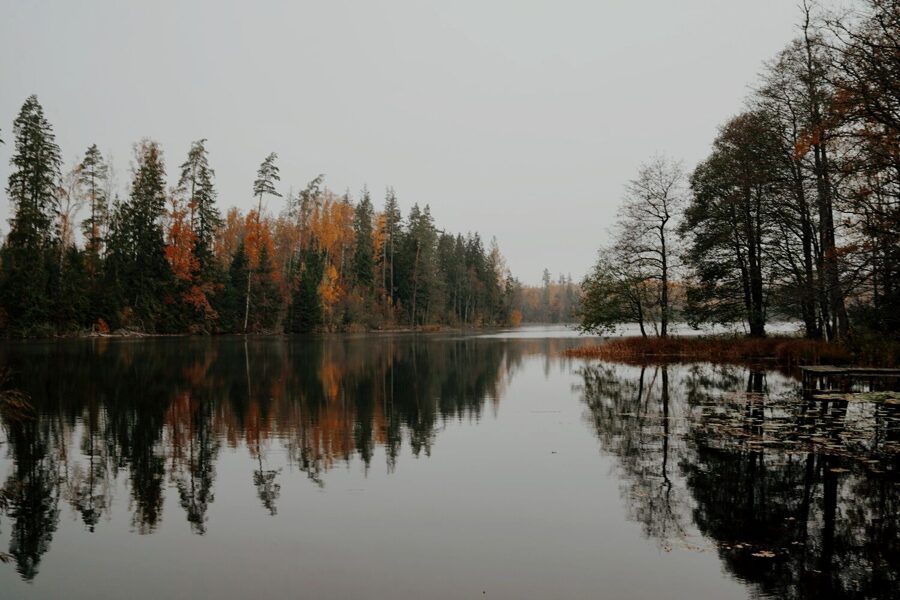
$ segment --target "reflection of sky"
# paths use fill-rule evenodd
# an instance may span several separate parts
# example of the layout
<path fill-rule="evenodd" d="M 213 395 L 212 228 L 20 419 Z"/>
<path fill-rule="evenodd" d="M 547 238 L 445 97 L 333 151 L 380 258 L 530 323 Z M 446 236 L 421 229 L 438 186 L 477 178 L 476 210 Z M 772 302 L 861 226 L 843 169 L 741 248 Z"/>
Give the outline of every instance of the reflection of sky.
<path fill-rule="evenodd" d="M 0 347 L 0 362 L 18 368 L 40 414 L 26 425 L 5 424 L 0 435 L 0 483 L 18 499 L 0 518 L 0 548 L 17 559 L 0 567 L 0 589 L 14 597 L 54 598 L 64 588 L 72 598 L 117 597 L 245 597 L 263 590 L 277 596 L 419 598 L 424 588 L 436 599 L 486 595 L 521 598 L 590 597 L 601 588 L 608 597 L 744 598 L 748 581 L 767 594 L 796 584 L 812 568 L 820 585 L 840 585 L 856 579 L 866 591 L 877 591 L 896 571 L 869 567 L 891 558 L 891 548 L 869 538 L 896 535 L 896 493 L 890 470 L 897 455 L 899 414 L 895 407 L 858 401 L 845 405 L 802 402 L 796 378 L 775 371 L 759 372 L 745 366 L 696 363 L 638 366 L 565 358 L 561 350 L 587 342 L 570 331 L 538 326 L 514 331 L 522 338 L 457 334 L 288 338 L 263 337 L 23 344 Z M 108 467 L 91 494 L 86 487 L 92 421 L 96 464 Z M 94 532 L 88 532 L 81 513 L 89 505 L 104 507 Z M 853 554 L 859 573 L 836 567 Z"/>
<path fill-rule="evenodd" d="M 414 203 L 429 203 L 436 222 L 452 232 L 480 231 L 485 242 L 496 236 L 514 274 L 527 283 L 539 283 L 544 267 L 580 278 L 589 271 L 626 184 L 642 161 L 661 151 L 692 166 L 706 155 L 719 125 L 739 110 L 762 65 L 797 34 L 797 1 L 648 0 L 644 2 L 568 0 L 548 1 L 496 0 L 330 2 L 120 2 L 108 0 L 3 1 L 0 5 L 0 126 L 6 144 L 0 147 L 0 181 L 7 182 L 12 145 L 10 126 L 26 96 L 37 93 L 57 134 L 67 168 L 92 143 L 115 157 L 118 193 L 127 194 L 132 145 L 146 135 L 161 142 L 171 185 L 191 142 L 206 136 L 223 214 L 233 204 L 245 210 L 254 205 L 250 189 L 257 166 L 270 151 L 279 153 L 283 195 L 323 172 L 331 189 L 356 195 L 366 184 L 379 208 L 387 185 L 396 187 L 404 216 Z M 8 232 L 9 204 L 0 192 L 0 231 Z M 272 198 L 268 209 L 276 215 L 285 204 Z"/>
<path fill-rule="evenodd" d="M 394 470 L 389 472 L 383 446 L 378 446 L 367 471 L 360 458 L 335 463 L 319 488 L 289 458 L 284 439 L 273 437 L 263 443 L 263 469 L 277 470 L 280 489 L 275 517 L 262 507 L 251 477 L 259 466 L 246 442 L 222 443 L 215 461 L 214 501 L 209 505 L 205 535 L 192 534 L 171 477 L 173 460 L 167 457 L 162 519 L 153 534 L 137 535 L 132 525 L 133 504 L 126 466 L 114 483 L 112 508 L 90 535 L 60 492 L 61 519 L 33 583 L 22 583 L 12 565 L 0 565 L 0 587 L 12 597 L 55 598 L 63 588 L 69 598 L 119 598 L 125 589 L 131 598 L 186 597 L 240 598 L 262 596 L 330 598 L 423 598 L 453 598 L 487 596 L 514 598 L 595 597 L 599 589 L 610 598 L 741 598 L 745 588 L 724 576 L 714 554 L 679 551 L 662 554 L 656 541 L 644 539 L 639 526 L 628 519 L 614 458 L 598 452 L 596 436 L 585 424 L 583 403 L 574 389 L 579 383 L 577 363 L 539 353 L 528 354 L 513 371 L 498 403 L 485 408 L 479 418 L 463 413 L 439 423 L 430 455 L 414 456 L 405 438 Z M 79 449 L 81 423 L 67 438 L 66 472 L 87 461 Z M 9 534 L 9 520 L 4 516 L 2 533 Z M 5 473 L 13 465 L 4 457 Z"/>

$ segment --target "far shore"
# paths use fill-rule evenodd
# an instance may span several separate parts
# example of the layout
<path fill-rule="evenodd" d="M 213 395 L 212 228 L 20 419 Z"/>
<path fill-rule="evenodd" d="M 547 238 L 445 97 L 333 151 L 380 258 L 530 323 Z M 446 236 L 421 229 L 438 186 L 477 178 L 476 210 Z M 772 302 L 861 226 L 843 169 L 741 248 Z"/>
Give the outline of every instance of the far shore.
<path fill-rule="evenodd" d="M 572 323 L 523 323 L 517 326 L 468 326 L 430 325 L 413 327 L 405 326 L 397 326 L 374 329 L 359 327 L 353 327 L 337 331 L 319 331 L 302 334 L 286 333 L 279 330 L 245 333 L 226 333 L 190 332 L 168 333 L 148 332 L 138 328 L 121 328 L 106 332 L 86 330 L 71 332 L 50 336 L 19 338 L 7 338 L 7 341 L 33 341 L 95 339 L 144 339 L 167 338 L 209 338 L 242 336 L 257 337 L 301 337 L 339 335 L 439 334 L 454 333 L 488 333 L 519 330 L 531 327 L 559 327 L 572 328 L 578 324 Z"/>
<path fill-rule="evenodd" d="M 785 367 L 795 367 L 801 365 L 841 365 L 894 367 L 900 364 L 900 354 L 896 345 L 888 344 L 876 344 L 870 341 L 863 343 L 840 343 L 786 336 L 777 336 L 762 338 L 752 338 L 729 335 L 709 336 L 632 337 L 610 338 L 599 343 L 566 350 L 565 355 L 574 358 L 590 358 L 626 362 L 691 362 L 698 361 L 722 363 L 734 363 L 763 362 Z"/>
<path fill-rule="evenodd" d="M 808 339 L 787 333 L 791 324 L 783 323 L 773 335 L 763 338 L 750 338 L 736 331 L 704 331 L 688 330 L 663 338 L 655 336 L 635 336 L 627 328 L 622 334 L 605 337 L 586 334 L 582 345 L 565 350 L 563 354 L 569 358 L 595 359 L 634 364 L 704 362 L 728 364 L 765 364 L 791 369 L 803 365 L 833 365 L 879 367 L 900 367 L 900 344 L 878 339 L 851 339 L 842 343 Z M 334 332 L 323 331 L 306 334 L 293 334 L 280 331 L 228 334 L 199 332 L 189 333 L 153 333 L 134 328 L 121 328 L 106 332 L 84 330 L 55 336 L 27 338 L 8 338 L 7 342 L 28 342 L 100 339 L 129 340 L 175 338 L 203 339 L 244 337 L 259 338 L 321 338 L 333 336 L 367 336 L 464 334 L 487 335 L 508 332 L 527 333 L 529 329 L 556 327 L 574 332 L 578 328 L 576 323 L 523 323 L 518 326 L 467 326 L 432 325 L 416 327 L 400 326 L 371 329 L 356 327 Z"/>

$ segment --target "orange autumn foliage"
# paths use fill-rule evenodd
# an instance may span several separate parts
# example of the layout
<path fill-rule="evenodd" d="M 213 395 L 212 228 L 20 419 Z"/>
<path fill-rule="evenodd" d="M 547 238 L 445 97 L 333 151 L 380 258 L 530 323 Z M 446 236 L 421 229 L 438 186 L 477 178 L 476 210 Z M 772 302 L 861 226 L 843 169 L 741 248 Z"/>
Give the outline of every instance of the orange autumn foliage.
<path fill-rule="evenodd" d="M 342 298 L 344 291 L 340 284 L 337 270 L 333 264 L 326 265 L 324 274 L 318 288 L 319 296 L 326 313 L 330 318 L 334 305 Z"/>
<path fill-rule="evenodd" d="M 165 256 L 176 279 L 187 287 L 181 295 L 181 300 L 200 314 L 208 321 L 216 319 L 217 314 L 210 304 L 208 297 L 214 290 L 211 283 L 201 283 L 199 275 L 200 263 L 195 253 L 197 235 L 192 231 L 188 218 L 188 211 L 180 201 L 173 195 L 170 201 L 170 206 L 166 236 Z"/>
<path fill-rule="evenodd" d="M 170 202 L 171 207 L 169 214 L 170 224 L 166 236 L 165 255 L 176 278 L 181 281 L 191 282 L 199 267 L 199 262 L 194 253 L 196 237 L 187 220 L 187 211 L 176 198 L 172 198 Z"/>
<path fill-rule="evenodd" d="M 224 225 L 216 236 L 215 251 L 216 256 L 222 265 L 228 265 L 245 235 L 244 218 L 237 207 L 233 207 L 228 210 Z"/>
<path fill-rule="evenodd" d="M 271 225 L 270 220 L 264 216 L 258 219 L 256 210 L 250 210 L 245 218 L 245 249 L 247 254 L 250 267 L 254 269 L 259 266 L 259 259 L 261 251 L 265 247 L 270 257 L 274 255 Z"/>

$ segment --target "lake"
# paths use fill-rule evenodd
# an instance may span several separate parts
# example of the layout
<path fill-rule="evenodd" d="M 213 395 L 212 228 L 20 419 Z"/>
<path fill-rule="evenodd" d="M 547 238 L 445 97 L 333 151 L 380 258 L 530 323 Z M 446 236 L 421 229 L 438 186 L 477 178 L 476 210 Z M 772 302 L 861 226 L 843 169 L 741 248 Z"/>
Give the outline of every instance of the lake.
<path fill-rule="evenodd" d="M 807 400 L 795 375 L 770 368 L 703 364 L 630 365 L 568 359 L 561 352 L 586 341 L 561 328 L 524 328 L 511 333 L 339 336 L 300 339 L 273 337 L 102 339 L 0 344 L 0 366 L 9 367 L 11 385 L 28 393 L 33 410 L 5 410 L 0 438 L 0 553 L 0 597 L 5 598 L 577 598 L 897 598 L 900 580 L 900 407 L 882 403 Z"/>

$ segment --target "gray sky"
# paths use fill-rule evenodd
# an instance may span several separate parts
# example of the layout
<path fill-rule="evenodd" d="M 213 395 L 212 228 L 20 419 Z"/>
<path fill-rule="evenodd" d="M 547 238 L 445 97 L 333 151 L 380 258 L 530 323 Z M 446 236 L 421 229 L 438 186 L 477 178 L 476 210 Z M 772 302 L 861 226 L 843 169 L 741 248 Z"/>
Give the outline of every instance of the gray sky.
<path fill-rule="evenodd" d="M 164 149 L 171 183 L 193 140 L 206 136 L 223 208 L 251 205 L 251 185 L 258 165 L 270 150 L 279 153 L 283 188 L 300 187 L 321 171 L 332 189 L 356 193 L 366 183 L 380 208 L 386 184 L 395 186 L 404 214 L 413 203 L 430 204 L 437 224 L 451 231 L 479 230 L 486 241 L 496 236 L 513 272 L 527 283 L 538 283 L 544 267 L 579 278 L 588 270 L 611 222 L 624 185 L 642 161 L 659 152 L 683 160 L 689 168 L 705 155 L 720 123 L 737 112 L 760 67 L 793 37 L 799 12 L 793 0 L 519 0 L 252 2 L 165 2 L 0 0 L 0 129 L 7 144 L 0 147 L 0 219 L 6 232 L 9 204 L 5 196 L 12 122 L 26 96 L 36 92 L 54 128 L 68 167 L 92 142 L 113 155 L 121 189 L 127 188 L 132 144 L 144 136 L 158 140 Z M 268 207 L 277 212 L 282 206 L 276 199 Z"/>

